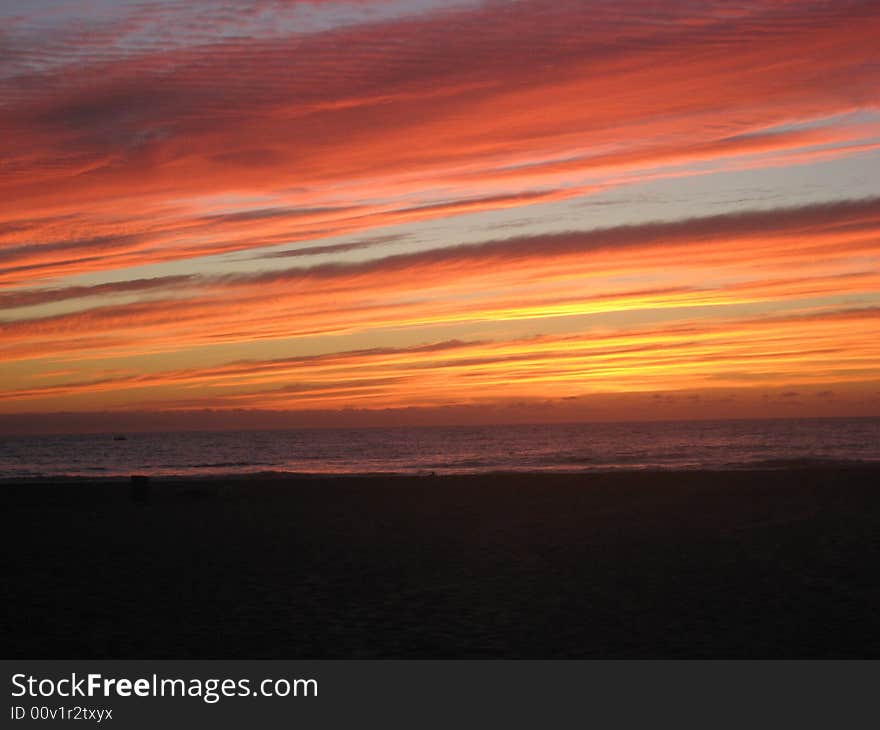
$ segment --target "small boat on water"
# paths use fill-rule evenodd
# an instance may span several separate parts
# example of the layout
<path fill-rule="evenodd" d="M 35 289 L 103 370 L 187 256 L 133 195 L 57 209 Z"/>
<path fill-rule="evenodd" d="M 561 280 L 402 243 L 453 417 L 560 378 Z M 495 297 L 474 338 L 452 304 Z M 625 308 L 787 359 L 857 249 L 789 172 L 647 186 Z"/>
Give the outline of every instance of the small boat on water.
<path fill-rule="evenodd" d="M 118 434 L 113 436 L 113 440 L 116 441 L 126 441 L 127 439 L 128 438 L 124 435 Z"/>

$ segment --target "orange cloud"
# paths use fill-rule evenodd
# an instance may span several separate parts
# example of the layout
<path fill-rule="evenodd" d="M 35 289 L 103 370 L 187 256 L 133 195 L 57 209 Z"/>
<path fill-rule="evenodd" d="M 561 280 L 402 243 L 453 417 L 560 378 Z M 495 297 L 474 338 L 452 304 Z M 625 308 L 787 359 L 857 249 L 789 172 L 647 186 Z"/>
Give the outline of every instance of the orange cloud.
<path fill-rule="evenodd" d="M 663 174 L 695 174 L 694 162 L 727 160 L 758 167 L 775 164 L 763 155 L 784 154 L 785 165 L 876 147 L 876 122 L 778 130 L 777 126 L 877 106 L 880 74 L 871 62 L 880 21 L 862 2 L 789 6 L 765 1 L 733 16 L 725 5 L 709 3 L 698 14 L 672 3 L 667 10 L 640 8 L 639 23 L 629 23 L 616 4 L 591 6 L 589 24 L 582 3 L 531 0 L 499 10 L 492 4 L 286 37 L 204 43 L 200 37 L 165 48 L 160 40 L 116 52 L 105 27 L 100 53 L 89 35 L 65 41 L 82 46 L 78 63 L 10 76 L 0 83 L 6 102 L 0 113 L 2 169 L 0 173 L 0 284 L 20 286 L 25 281 L 209 255 L 475 211 L 550 201 Z M 223 194 L 266 196 L 283 202 L 274 216 L 261 209 L 206 216 L 190 201 Z"/>
<path fill-rule="evenodd" d="M 164 407 L 398 408 L 614 393 L 872 381 L 877 378 L 876 322 L 880 198 L 598 229 L 457 244 L 469 213 L 518 209 L 603 192 L 615 187 L 746 170 L 754 172 L 861 155 L 880 149 L 880 68 L 875 62 L 880 17 L 868 3 L 757 1 L 731 11 L 729 3 L 633 3 L 530 0 L 514 3 L 431 3 L 419 12 L 391 3 L 335 3 L 314 4 L 307 23 L 292 4 L 259 4 L 249 13 L 202 3 L 90 9 L 76 25 L 42 19 L 25 9 L 6 23 L 0 86 L 0 396 L 4 408 Z M 442 246 L 400 254 L 409 240 L 377 229 L 404 224 L 416 240 L 421 221 L 452 220 Z M 268 346 L 335 354 L 227 362 Z M 243 273 L 224 276 L 206 273 L 238 251 Z M 342 343 L 379 335 L 387 347 L 355 351 Z M 321 265 L 291 266 L 303 255 L 323 257 Z M 843 182 L 827 193 L 839 199 L 849 195 Z"/>
<path fill-rule="evenodd" d="M 133 346 L 148 339 L 152 350 L 184 348 L 197 343 L 287 338 L 389 327 L 413 327 L 457 322 L 532 319 L 646 309 L 712 306 L 877 292 L 879 274 L 869 260 L 878 253 L 877 237 L 880 226 L 880 203 L 877 199 L 786 210 L 763 211 L 549 236 L 516 238 L 387 257 L 360 263 L 300 267 L 232 277 L 177 276 L 68 289 L 25 290 L 7 294 L 9 305 L 129 292 L 156 293 L 155 299 L 93 307 L 64 314 L 8 321 L 4 326 L 4 343 L 0 349 L 8 357 L 32 357 L 38 345 L 45 356 L 75 351 L 74 342 L 89 332 L 88 350 L 99 353 L 95 338 L 106 334 L 111 349 L 128 336 Z M 657 285 L 633 287 L 632 279 L 654 280 Z"/>
<path fill-rule="evenodd" d="M 880 308 L 788 317 L 682 324 L 666 327 L 564 337 L 542 337 L 503 342 L 447 342 L 407 349 L 386 348 L 266 361 L 245 361 L 213 367 L 124 376 L 38 386 L 4 392 L 1 399 L 19 410 L 26 401 L 46 400 L 66 408 L 155 405 L 157 400 L 165 407 L 174 402 L 164 400 L 170 392 L 189 406 L 281 408 L 288 409 L 333 408 L 348 403 L 374 408 L 435 406 L 450 402 L 491 403 L 541 394 L 544 399 L 603 393 L 661 392 L 727 387 L 767 388 L 781 384 L 865 382 L 880 377 L 877 367 L 880 346 L 872 336 L 880 320 Z"/>

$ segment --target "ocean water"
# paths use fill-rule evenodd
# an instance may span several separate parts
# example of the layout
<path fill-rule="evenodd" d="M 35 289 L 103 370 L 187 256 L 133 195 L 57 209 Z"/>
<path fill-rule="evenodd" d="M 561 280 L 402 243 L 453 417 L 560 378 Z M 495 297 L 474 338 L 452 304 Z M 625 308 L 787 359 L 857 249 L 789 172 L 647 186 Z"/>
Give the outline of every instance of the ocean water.
<path fill-rule="evenodd" d="M 613 470 L 783 468 L 814 464 L 880 462 L 880 418 L 849 419 L 758 420 L 645 423 L 614 423 L 449 427 L 154 433 L 29 436 L 0 436 L 0 479 L 75 477 L 110 478 L 135 474 L 197 476 L 276 473 L 316 474 L 437 474 L 509 471 L 608 471 Z"/>

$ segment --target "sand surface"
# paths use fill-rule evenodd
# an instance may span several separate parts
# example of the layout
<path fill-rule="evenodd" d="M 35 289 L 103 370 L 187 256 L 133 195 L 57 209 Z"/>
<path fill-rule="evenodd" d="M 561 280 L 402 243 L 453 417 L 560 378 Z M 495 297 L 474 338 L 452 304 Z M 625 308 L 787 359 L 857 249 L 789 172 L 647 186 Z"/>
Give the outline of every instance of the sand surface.
<path fill-rule="evenodd" d="M 212 481 L 153 481 L 148 500 L 132 500 L 128 483 L 1 484 L 3 546 L 3 656 L 9 658 L 383 658 L 880 657 L 880 471 L 873 468 L 752 472 L 309 479 L 228 479 Z"/>

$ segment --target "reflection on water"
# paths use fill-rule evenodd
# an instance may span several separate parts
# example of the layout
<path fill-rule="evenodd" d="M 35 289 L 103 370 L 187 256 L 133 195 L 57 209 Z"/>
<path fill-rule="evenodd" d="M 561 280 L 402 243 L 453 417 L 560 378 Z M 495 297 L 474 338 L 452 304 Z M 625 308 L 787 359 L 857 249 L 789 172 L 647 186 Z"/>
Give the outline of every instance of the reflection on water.
<path fill-rule="evenodd" d="M 109 477 L 144 472 L 156 475 L 210 475 L 269 472 L 324 473 L 465 473 L 495 471 L 585 471 L 590 470 L 735 468 L 747 466 L 783 467 L 812 462 L 880 461 L 880 418 L 748 421 L 574 424 L 456 427 L 396 428 L 127 434 L 123 441 L 116 434 L 0 437 L 0 477 L 7 478 L 70 476 Z"/>

